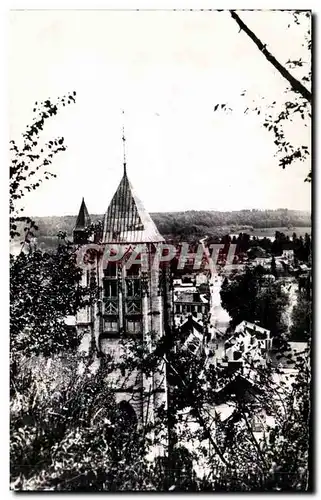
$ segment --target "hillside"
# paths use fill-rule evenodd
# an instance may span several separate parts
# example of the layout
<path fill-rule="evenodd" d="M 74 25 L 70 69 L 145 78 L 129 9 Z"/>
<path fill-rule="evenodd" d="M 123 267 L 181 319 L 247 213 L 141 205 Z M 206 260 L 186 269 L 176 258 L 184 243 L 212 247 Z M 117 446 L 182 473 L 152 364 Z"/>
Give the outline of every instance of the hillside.
<path fill-rule="evenodd" d="M 264 229 L 268 229 L 275 230 L 281 228 L 292 230 L 292 228 L 305 228 L 311 226 L 311 214 L 307 212 L 282 209 L 276 210 L 246 210 L 226 212 L 212 211 L 197 211 L 175 212 L 152 213 L 151 215 L 159 230 L 165 236 L 179 236 L 183 237 L 192 235 L 196 236 L 211 235 L 230 232 L 246 231 L 251 232 Z M 76 219 L 76 215 L 62 216 L 38 217 L 34 218 L 39 228 L 37 236 L 40 238 L 45 237 L 55 237 L 59 231 L 66 231 L 68 235 L 71 235 Z M 103 215 L 91 215 L 93 221 L 99 220 L 103 220 Z"/>

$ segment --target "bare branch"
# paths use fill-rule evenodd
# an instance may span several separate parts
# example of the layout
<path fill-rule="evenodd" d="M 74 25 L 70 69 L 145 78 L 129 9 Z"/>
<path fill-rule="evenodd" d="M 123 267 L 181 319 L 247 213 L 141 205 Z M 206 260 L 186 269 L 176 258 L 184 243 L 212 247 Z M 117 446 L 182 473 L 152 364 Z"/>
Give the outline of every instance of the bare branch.
<path fill-rule="evenodd" d="M 265 44 L 256 36 L 240 18 L 236 12 L 232 10 L 230 10 L 231 15 L 238 25 L 252 40 L 265 57 L 279 72 L 290 84 L 293 90 L 298 93 L 302 95 L 307 101 L 311 102 L 312 98 L 312 93 L 298 80 L 292 75 L 289 72 L 267 49 Z"/>

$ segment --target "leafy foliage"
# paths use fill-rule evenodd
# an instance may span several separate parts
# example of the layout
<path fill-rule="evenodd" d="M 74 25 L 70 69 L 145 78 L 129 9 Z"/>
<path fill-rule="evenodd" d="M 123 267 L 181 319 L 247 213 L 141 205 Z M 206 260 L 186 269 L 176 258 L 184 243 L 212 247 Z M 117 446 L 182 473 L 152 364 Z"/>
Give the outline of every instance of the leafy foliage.
<path fill-rule="evenodd" d="M 271 331 L 272 335 L 281 335 L 286 329 L 283 319 L 283 313 L 288 302 L 287 294 L 282 290 L 280 283 L 276 282 L 272 283 L 267 286 L 263 284 L 264 270 L 259 266 L 253 269 L 247 267 L 246 272 L 235 276 L 232 280 L 225 279 L 222 286 L 221 293 L 222 306 L 227 310 L 232 319 L 231 326 L 234 327 L 242 321 L 257 322 Z"/>
<path fill-rule="evenodd" d="M 311 337 L 312 325 L 312 308 L 311 299 L 309 299 L 305 291 L 300 291 L 298 295 L 298 303 L 294 306 L 292 314 L 291 340 L 296 341 L 307 341 Z"/>
<path fill-rule="evenodd" d="M 52 164 L 53 158 L 56 154 L 65 150 L 64 139 L 61 137 L 51 140 L 45 145 L 39 144 L 39 138 L 40 134 L 43 129 L 47 119 L 57 114 L 59 108 L 75 101 L 75 92 L 58 99 L 56 104 L 49 99 L 39 103 L 36 102 L 33 110 L 35 115 L 33 122 L 22 135 L 22 144 L 20 145 L 14 140 L 10 140 L 11 163 L 9 172 L 10 184 L 9 182 L 10 196 L 10 237 L 21 236 L 17 230 L 17 222 L 22 222 L 31 224 L 29 230 L 36 229 L 30 218 L 20 215 L 24 210 L 20 203 L 19 203 L 26 194 L 38 188 L 43 181 L 43 177 L 48 180 L 51 177 L 55 177 L 55 174 L 46 169 Z"/>
<path fill-rule="evenodd" d="M 81 287 L 82 270 L 76 266 L 74 250 L 69 243 L 65 244 L 61 243 L 55 253 L 46 253 L 36 249 L 28 251 L 28 253 L 21 252 L 17 257 L 11 257 L 10 276 L 11 352 L 13 356 L 20 351 L 26 355 L 35 355 L 42 354 L 47 356 L 63 350 L 76 349 L 80 340 L 75 330 L 67 327 L 65 321 L 66 315 L 75 315 L 80 308 L 89 305 L 94 296 L 94 285 L 89 290 Z"/>
<path fill-rule="evenodd" d="M 135 427 L 128 426 L 128 421 L 121 408 L 115 404 L 114 393 L 110 390 L 102 369 L 93 374 L 88 370 L 80 377 L 76 369 L 78 360 L 69 357 L 67 365 L 61 365 L 59 358 L 55 358 L 55 365 L 48 370 L 41 366 L 41 374 L 29 373 L 29 380 L 22 393 L 12 401 L 11 418 L 11 473 L 15 489 L 28 490 L 81 491 L 115 491 L 133 489 L 144 489 L 144 482 L 148 485 L 148 476 L 147 465 L 144 461 L 144 444 Z M 57 375 L 63 368 L 64 376 L 57 384 Z M 145 475 L 141 470 L 145 466 Z"/>

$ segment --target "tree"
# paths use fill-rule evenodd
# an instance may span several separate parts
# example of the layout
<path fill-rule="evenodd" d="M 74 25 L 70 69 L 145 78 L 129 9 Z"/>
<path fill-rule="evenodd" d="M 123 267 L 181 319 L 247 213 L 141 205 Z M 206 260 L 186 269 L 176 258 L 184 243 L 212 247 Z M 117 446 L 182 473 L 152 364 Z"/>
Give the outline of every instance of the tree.
<path fill-rule="evenodd" d="M 297 127 L 301 120 L 306 127 L 311 121 L 311 113 L 312 91 L 307 87 L 311 85 L 311 11 L 287 11 L 282 14 L 289 17 L 288 29 L 294 25 L 302 28 L 305 32 L 302 42 L 302 55 L 294 60 L 288 60 L 284 65 L 270 52 L 266 45 L 247 25 L 235 11 L 231 9 L 230 14 L 233 20 L 237 23 L 239 30 L 244 32 L 257 47 L 260 52 L 285 80 L 287 84 L 285 93 L 288 98 L 284 100 L 280 99 L 276 100 L 264 107 L 257 103 L 252 110 L 259 115 L 265 114 L 263 126 L 273 134 L 280 166 L 284 169 L 295 161 L 306 161 L 309 155 L 310 144 L 295 144 L 286 139 L 288 132 L 288 124 L 293 121 Z M 302 71 L 306 66 L 308 71 L 298 78 L 286 68 Z M 215 111 L 219 109 L 229 109 L 226 104 L 214 106 Z M 304 181 L 310 182 L 312 178 L 311 169 Z M 245 91 L 240 95 L 245 95 Z M 248 108 L 244 111 L 248 113 Z"/>
<path fill-rule="evenodd" d="M 234 327 L 245 319 L 249 321 L 253 320 L 253 315 L 255 308 L 255 303 L 257 295 L 259 291 L 259 282 L 255 273 L 257 272 L 247 267 L 245 274 L 239 274 L 231 281 L 226 278 L 222 285 L 220 296 L 221 294 L 222 307 L 228 312 L 232 319 L 232 327 Z"/>
<path fill-rule="evenodd" d="M 21 215 L 25 208 L 21 204 L 22 200 L 26 194 L 38 188 L 43 181 L 44 177 L 47 181 L 50 177 L 54 177 L 57 175 L 47 169 L 52 163 L 54 156 L 60 152 L 65 151 L 64 138 L 60 137 L 50 141 L 46 144 L 39 143 L 40 134 L 48 118 L 55 116 L 60 108 L 75 101 L 76 92 L 72 93 L 57 99 L 56 103 L 49 99 L 39 103 L 37 101 L 33 110 L 35 116 L 33 122 L 22 135 L 22 145 L 14 140 L 10 140 L 10 145 L 11 161 L 9 173 L 10 207 L 10 237 L 20 236 L 18 229 L 17 224 L 22 222 L 30 225 L 26 230 L 25 241 L 29 242 L 29 237 L 32 236 L 32 229 L 38 229 L 34 226 L 34 222 L 27 216 Z"/>
<path fill-rule="evenodd" d="M 274 255 L 272 256 L 271 265 L 271 274 L 276 277 L 277 277 L 277 272 L 276 263 Z"/>
<path fill-rule="evenodd" d="M 271 331 L 271 336 L 282 338 L 287 331 L 287 327 L 283 317 L 286 307 L 288 304 L 288 296 L 283 290 L 281 284 L 276 281 L 268 286 L 262 287 L 257 297 L 255 312 L 255 318 L 258 323 Z"/>
<path fill-rule="evenodd" d="M 293 308 L 292 315 L 292 323 L 290 331 L 291 340 L 296 341 L 306 341 L 311 338 L 312 322 L 312 308 L 311 299 L 307 295 L 306 290 L 298 291 L 298 299 L 296 304 Z"/>
<path fill-rule="evenodd" d="M 65 238 L 64 234 L 59 235 L 60 243 L 55 253 L 41 252 L 31 241 L 37 226 L 31 218 L 19 215 L 24 209 L 19 205 L 26 193 L 39 187 L 43 177 L 48 179 L 55 174 L 43 169 L 51 164 L 54 155 L 66 149 L 63 138 L 59 138 L 48 142 L 47 146 L 42 148 L 39 137 L 46 120 L 57 113 L 59 107 L 75 100 L 75 93 L 58 100 L 57 105 L 48 100 L 38 104 L 34 109 L 36 117 L 24 134 L 21 148 L 15 141 L 10 141 L 13 156 L 10 171 L 10 238 L 19 238 L 22 227 L 25 233 L 20 254 L 10 256 L 10 321 L 11 333 L 10 338 L 11 356 L 14 370 L 12 376 L 16 373 L 19 356 L 47 355 L 78 347 L 79 339 L 75 331 L 68 329 L 65 323 L 65 317 L 70 314 L 74 315 L 78 309 L 87 305 L 93 297 L 93 287 L 87 289 L 80 286 L 82 272 L 75 264 L 75 249 Z M 33 180 L 38 174 L 38 179 Z"/>
<path fill-rule="evenodd" d="M 272 335 L 281 335 L 286 329 L 282 316 L 288 302 L 287 295 L 283 291 L 279 283 L 273 283 L 268 286 L 263 285 L 262 279 L 264 275 L 264 270 L 259 266 L 253 269 L 247 267 L 246 272 L 236 276 L 236 278 L 230 281 L 226 279 L 223 283 L 220 294 L 221 294 L 222 305 L 227 311 L 231 317 L 231 327 L 233 328 L 244 320 L 251 322 L 257 322 L 261 326 L 270 330 Z"/>

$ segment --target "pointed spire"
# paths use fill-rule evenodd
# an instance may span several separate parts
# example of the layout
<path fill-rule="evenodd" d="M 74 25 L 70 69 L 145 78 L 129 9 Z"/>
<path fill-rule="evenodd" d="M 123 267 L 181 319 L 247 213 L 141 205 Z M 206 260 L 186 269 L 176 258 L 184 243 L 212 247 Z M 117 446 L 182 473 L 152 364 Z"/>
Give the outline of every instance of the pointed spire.
<path fill-rule="evenodd" d="M 90 217 L 85 203 L 84 198 L 82 198 L 82 200 L 75 226 L 73 230 L 73 239 L 74 243 L 78 244 L 82 244 L 87 242 L 87 235 L 85 230 L 91 223 Z"/>

